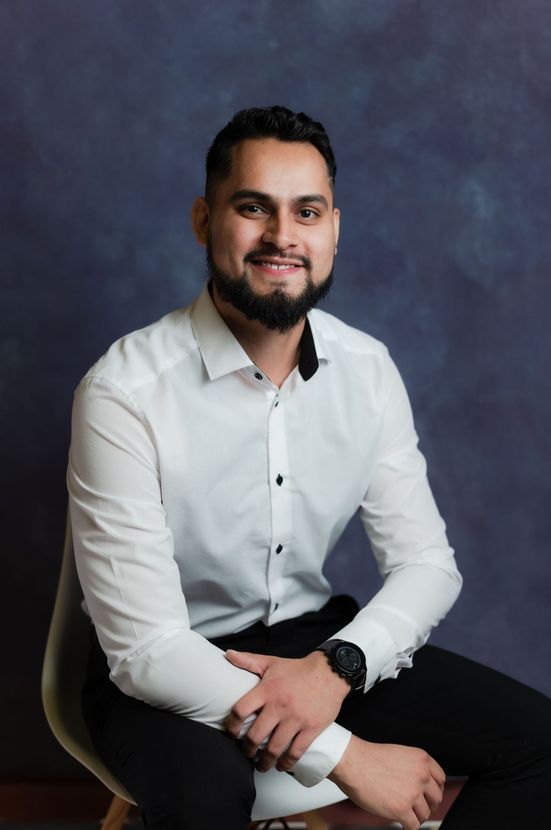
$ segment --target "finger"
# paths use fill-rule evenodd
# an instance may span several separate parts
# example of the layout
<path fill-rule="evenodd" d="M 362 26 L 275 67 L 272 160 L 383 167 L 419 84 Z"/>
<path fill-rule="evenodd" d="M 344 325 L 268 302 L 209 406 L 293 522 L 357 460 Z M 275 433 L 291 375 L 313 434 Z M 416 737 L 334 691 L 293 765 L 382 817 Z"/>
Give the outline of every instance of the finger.
<path fill-rule="evenodd" d="M 257 768 L 260 772 L 264 772 L 274 767 L 280 758 L 288 749 L 294 738 L 297 733 L 298 727 L 298 723 L 287 722 L 283 724 L 281 721 L 273 731 L 266 746 L 260 751 L 257 763 Z"/>
<path fill-rule="evenodd" d="M 407 815 L 402 817 L 399 819 L 401 823 L 404 830 L 420 830 L 420 823 L 413 809 L 408 811 Z"/>
<path fill-rule="evenodd" d="M 294 738 L 280 758 L 277 764 L 277 769 L 284 772 L 291 770 L 309 748 L 315 736 L 315 733 L 310 733 L 305 730 L 301 730 Z"/>
<path fill-rule="evenodd" d="M 242 750 L 246 756 L 254 758 L 260 750 L 264 750 L 271 738 L 273 732 L 277 725 L 277 718 L 272 718 L 259 716 L 242 739 Z"/>
<path fill-rule="evenodd" d="M 275 658 L 268 655 L 263 655 L 246 652 L 241 652 L 230 649 L 225 652 L 225 656 L 227 660 L 237 667 L 245 669 L 261 677 Z"/>
<path fill-rule="evenodd" d="M 446 779 L 446 775 L 443 769 L 435 760 L 431 758 L 430 772 L 432 776 L 439 786 L 443 789 Z"/>
<path fill-rule="evenodd" d="M 260 683 L 236 702 L 232 708 L 225 722 L 225 727 L 228 732 L 238 739 L 241 735 L 241 731 L 245 720 L 260 710 L 266 701 Z"/>
<path fill-rule="evenodd" d="M 437 809 L 443 798 L 443 789 L 435 780 L 431 780 L 425 788 L 424 796 L 430 808 L 431 812 Z"/>
<path fill-rule="evenodd" d="M 413 810 L 418 821 L 420 825 L 429 818 L 431 814 L 431 810 L 423 796 L 419 796 L 413 803 Z"/>

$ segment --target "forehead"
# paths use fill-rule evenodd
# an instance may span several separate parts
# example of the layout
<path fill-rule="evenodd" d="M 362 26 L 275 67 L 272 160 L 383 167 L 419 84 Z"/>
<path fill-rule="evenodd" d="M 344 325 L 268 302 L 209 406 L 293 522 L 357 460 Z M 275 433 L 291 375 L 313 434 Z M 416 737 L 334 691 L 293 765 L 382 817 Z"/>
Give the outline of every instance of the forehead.
<path fill-rule="evenodd" d="M 316 193 L 324 194 L 331 202 L 332 193 L 331 184 L 325 160 L 319 151 L 309 142 L 284 142 L 270 138 L 264 139 L 247 139 L 240 142 L 232 148 L 230 176 L 219 185 L 229 195 L 239 189 L 251 189 L 282 197 Z"/>

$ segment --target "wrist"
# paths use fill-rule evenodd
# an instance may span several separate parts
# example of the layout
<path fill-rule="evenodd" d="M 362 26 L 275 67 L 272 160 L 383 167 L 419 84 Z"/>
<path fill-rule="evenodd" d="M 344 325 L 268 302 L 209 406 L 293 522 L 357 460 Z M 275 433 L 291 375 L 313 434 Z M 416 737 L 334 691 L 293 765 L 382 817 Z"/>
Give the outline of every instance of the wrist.
<path fill-rule="evenodd" d="M 314 651 L 307 656 L 307 659 L 315 669 L 316 673 L 319 677 L 319 682 L 332 687 L 339 696 L 341 702 L 348 696 L 351 690 L 350 682 L 344 678 L 335 673 L 327 659 L 326 655 L 320 651 Z"/>
<path fill-rule="evenodd" d="M 331 772 L 327 776 L 327 778 L 337 785 L 342 784 L 347 778 L 347 772 L 351 762 L 351 756 L 354 750 L 353 742 L 357 740 L 357 736 L 351 735 L 350 740 L 343 754 Z"/>
<path fill-rule="evenodd" d="M 349 691 L 364 691 L 367 670 L 365 656 L 361 648 L 354 643 L 335 638 L 326 641 L 316 648 L 316 651 L 324 653 L 330 667 L 337 675 L 346 680 L 349 685 Z"/>

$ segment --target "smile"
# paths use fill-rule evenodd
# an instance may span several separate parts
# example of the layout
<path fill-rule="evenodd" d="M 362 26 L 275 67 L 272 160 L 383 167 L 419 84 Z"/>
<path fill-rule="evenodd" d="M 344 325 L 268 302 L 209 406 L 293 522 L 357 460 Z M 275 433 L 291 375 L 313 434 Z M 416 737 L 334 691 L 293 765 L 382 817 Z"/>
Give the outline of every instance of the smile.
<path fill-rule="evenodd" d="M 252 262 L 255 265 L 272 270 L 287 270 L 294 269 L 302 267 L 302 265 L 298 263 L 285 263 L 283 264 L 265 261 L 257 260 Z"/>

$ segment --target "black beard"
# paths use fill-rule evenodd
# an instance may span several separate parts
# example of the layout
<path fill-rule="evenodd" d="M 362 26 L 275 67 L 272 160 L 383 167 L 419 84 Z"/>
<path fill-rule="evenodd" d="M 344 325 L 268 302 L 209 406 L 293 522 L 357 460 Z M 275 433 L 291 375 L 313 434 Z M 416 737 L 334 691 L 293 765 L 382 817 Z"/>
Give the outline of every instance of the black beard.
<path fill-rule="evenodd" d="M 285 333 L 302 321 L 308 312 L 318 304 L 328 293 L 333 281 L 333 271 L 318 285 L 314 285 L 309 270 L 303 291 L 298 296 L 290 296 L 282 289 L 276 287 L 270 294 L 258 295 L 251 288 L 244 272 L 238 278 L 233 278 L 218 269 L 214 263 L 210 244 L 207 244 L 207 264 L 208 274 L 222 299 L 231 304 L 249 320 L 256 320 L 269 329 Z"/>

